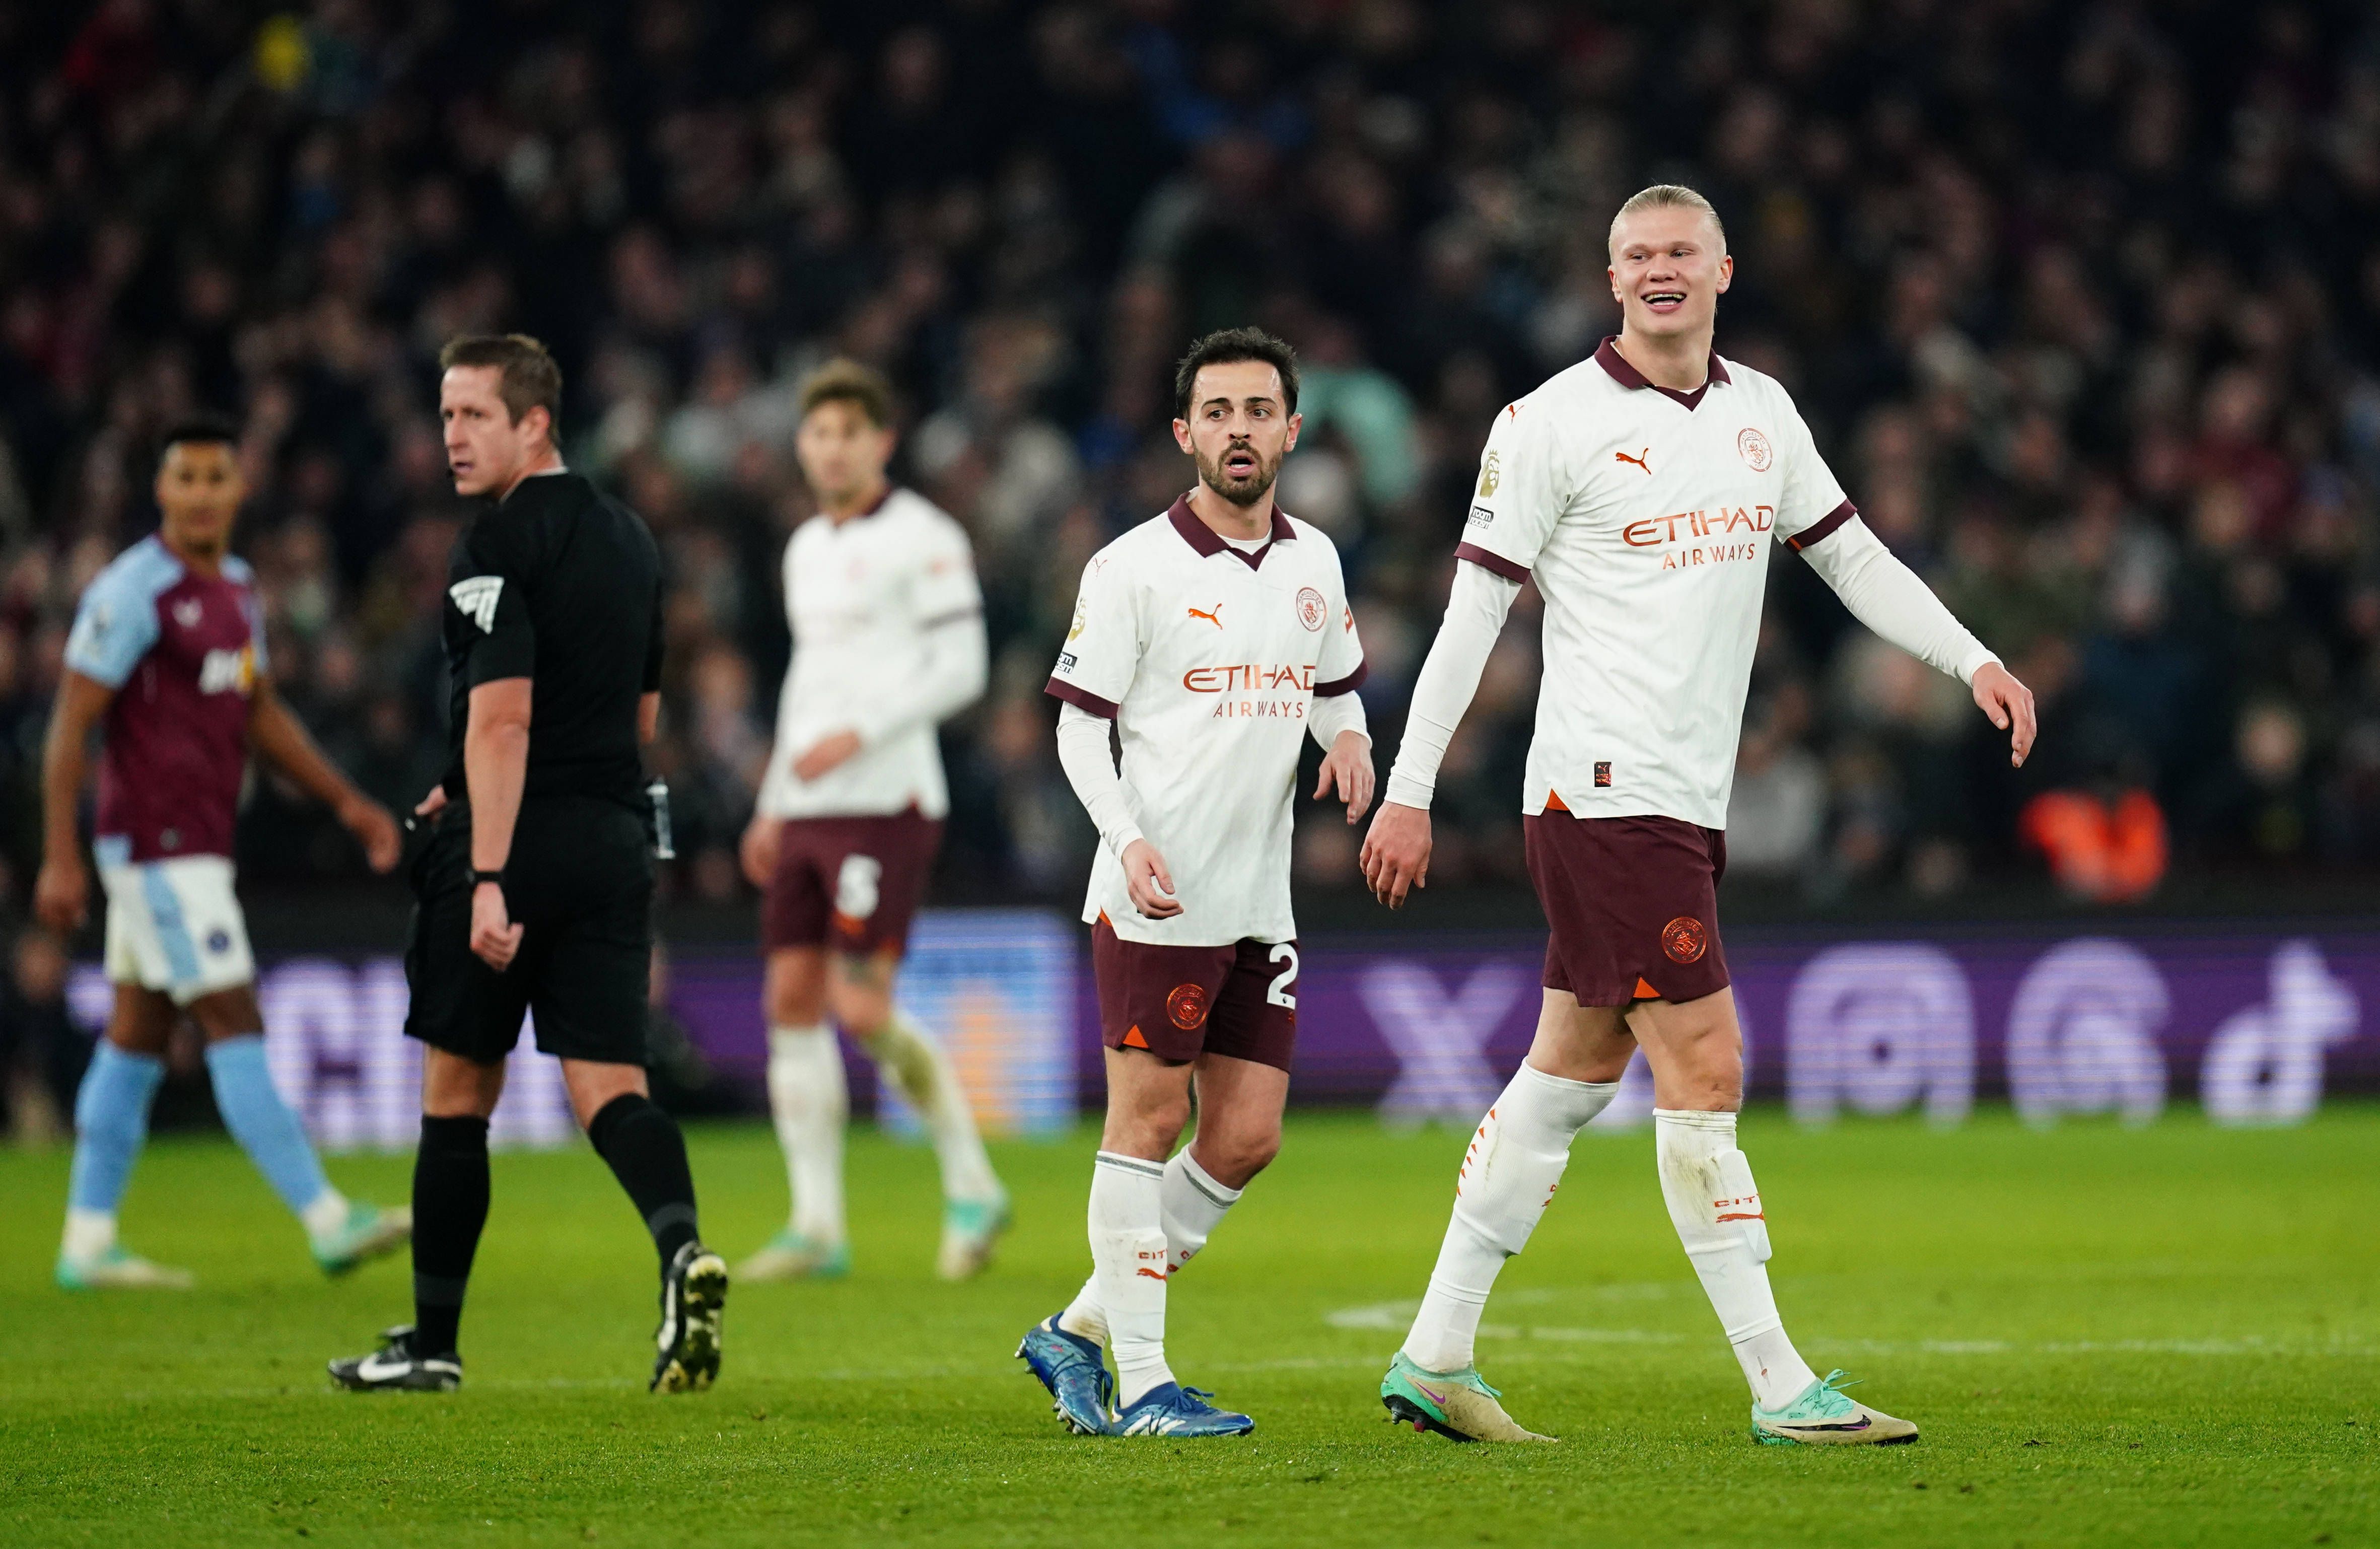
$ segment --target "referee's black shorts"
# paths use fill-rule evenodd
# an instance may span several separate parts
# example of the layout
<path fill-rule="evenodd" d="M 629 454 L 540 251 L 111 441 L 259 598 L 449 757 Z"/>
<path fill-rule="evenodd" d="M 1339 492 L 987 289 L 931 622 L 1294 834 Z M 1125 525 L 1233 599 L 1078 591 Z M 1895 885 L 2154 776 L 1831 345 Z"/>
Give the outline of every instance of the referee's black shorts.
<path fill-rule="evenodd" d="M 413 862 L 411 878 L 417 902 L 405 957 L 411 1000 L 404 1032 L 431 1046 L 487 1065 L 502 1061 L 516 1044 L 525 1010 L 533 1012 L 537 1048 L 560 1058 L 645 1066 L 654 869 L 644 818 L 616 803 L 583 795 L 525 800 L 505 868 L 505 896 L 511 919 L 524 927 L 520 950 L 505 972 L 494 971 L 468 949 L 471 903 L 468 814 L 449 808 Z"/>

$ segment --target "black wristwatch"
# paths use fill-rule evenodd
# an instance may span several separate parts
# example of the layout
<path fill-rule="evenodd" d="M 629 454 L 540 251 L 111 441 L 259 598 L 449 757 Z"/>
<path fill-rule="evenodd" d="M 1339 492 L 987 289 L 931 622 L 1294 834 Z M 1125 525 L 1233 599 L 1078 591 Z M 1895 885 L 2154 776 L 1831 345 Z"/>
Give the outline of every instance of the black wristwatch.
<path fill-rule="evenodd" d="M 501 867 L 495 869 L 484 870 L 474 867 L 471 873 L 472 887 L 475 890 L 478 886 L 487 883 L 493 883 L 502 888 L 504 883 L 504 869 Z"/>

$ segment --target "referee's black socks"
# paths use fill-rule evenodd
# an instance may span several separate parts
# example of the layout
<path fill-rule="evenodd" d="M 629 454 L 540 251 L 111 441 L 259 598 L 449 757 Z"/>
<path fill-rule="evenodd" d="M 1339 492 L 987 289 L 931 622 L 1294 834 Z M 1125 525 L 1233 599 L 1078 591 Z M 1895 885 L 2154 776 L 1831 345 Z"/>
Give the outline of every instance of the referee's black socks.
<path fill-rule="evenodd" d="M 416 1306 L 415 1352 L 425 1356 L 455 1353 L 465 1289 L 491 1201 L 487 1119 L 423 1116 L 413 1182 L 413 1228 L 411 1243 Z"/>
<path fill-rule="evenodd" d="M 674 1120 L 646 1095 L 626 1093 L 605 1105 L 587 1126 L 589 1138 L 627 1192 L 651 1233 L 665 1273 L 680 1246 L 698 1240 L 695 1194 L 682 1134 Z"/>

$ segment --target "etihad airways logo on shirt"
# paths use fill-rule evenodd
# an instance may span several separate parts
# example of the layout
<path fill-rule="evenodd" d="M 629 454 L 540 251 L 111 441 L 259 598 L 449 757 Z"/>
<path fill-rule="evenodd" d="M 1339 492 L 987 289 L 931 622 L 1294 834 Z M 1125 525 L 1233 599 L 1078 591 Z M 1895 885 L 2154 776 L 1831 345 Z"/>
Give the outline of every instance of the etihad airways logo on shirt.
<path fill-rule="evenodd" d="M 1184 688 L 1195 693 L 1258 692 L 1278 689 L 1301 689 L 1310 692 L 1314 685 L 1315 665 L 1266 667 L 1260 664 L 1234 664 L 1223 666 L 1192 668 L 1183 675 Z"/>
<path fill-rule="evenodd" d="M 1698 539 L 1728 536 L 1740 531 L 1756 536 L 1772 529 L 1776 508 L 1763 504 L 1751 507 L 1720 508 L 1715 512 L 1697 510 L 1633 522 L 1622 532 L 1623 540 L 1633 547 L 1656 547 L 1679 541 L 1681 538 Z"/>
<path fill-rule="evenodd" d="M 1622 532 L 1623 540 L 1633 547 L 1671 549 L 1662 555 L 1663 571 L 1703 565 L 1758 560 L 1763 551 L 1758 538 L 1773 528 L 1776 509 L 1765 503 L 1753 506 L 1679 513 L 1632 523 Z M 1695 539 L 1724 539 L 1742 534 L 1740 542 L 1696 543 Z"/>

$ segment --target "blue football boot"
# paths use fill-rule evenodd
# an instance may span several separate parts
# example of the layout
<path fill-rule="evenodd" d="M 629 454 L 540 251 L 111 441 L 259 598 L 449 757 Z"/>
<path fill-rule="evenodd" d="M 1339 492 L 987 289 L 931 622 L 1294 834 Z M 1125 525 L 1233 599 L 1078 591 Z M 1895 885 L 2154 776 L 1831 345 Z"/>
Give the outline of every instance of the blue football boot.
<path fill-rule="evenodd" d="M 1028 1330 L 1015 1351 L 1051 1395 L 1054 1413 L 1076 1434 L 1105 1435 L 1117 1434 L 1112 1410 L 1115 1384 L 1099 1343 L 1061 1328 L 1057 1313 Z"/>
<path fill-rule="evenodd" d="M 1120 1414 L 1116 1429 L 1121 1434 L 1182 1437 L 1230 1436 L 1250 1434 L 1255 1428 L 1254 1421 L 1245 1415 L 1215 1409 L 1205 1402 L 1209 1393 L 1169 1382 L 1153 1388 Z"/>

